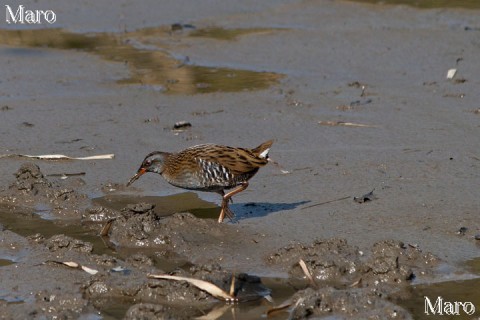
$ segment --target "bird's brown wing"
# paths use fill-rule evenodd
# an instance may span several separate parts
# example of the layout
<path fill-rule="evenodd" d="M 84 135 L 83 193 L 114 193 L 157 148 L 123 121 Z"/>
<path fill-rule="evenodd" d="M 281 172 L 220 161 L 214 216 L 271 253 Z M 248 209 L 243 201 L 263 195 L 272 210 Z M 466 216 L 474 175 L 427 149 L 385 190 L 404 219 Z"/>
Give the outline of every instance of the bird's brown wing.
<path fill-rule="evenodd" d="M 268 162 L 267 158 L 260 158 L 249 149 L 229 147 L 228 146 L 208 145 L 203 145 L 199 146 L 188 148 L 192 154 L 196 158 L 207 162 L 216 163 L 226 168 L 234 175 L 240 175 L 248 173 L 257 169 L 267 164 Z"/>

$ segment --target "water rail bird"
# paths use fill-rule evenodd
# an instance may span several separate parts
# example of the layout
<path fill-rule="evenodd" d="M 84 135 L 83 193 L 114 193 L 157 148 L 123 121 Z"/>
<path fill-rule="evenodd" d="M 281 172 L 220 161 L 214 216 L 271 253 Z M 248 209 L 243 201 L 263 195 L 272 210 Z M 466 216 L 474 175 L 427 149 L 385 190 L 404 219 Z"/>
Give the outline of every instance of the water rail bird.
<path fill-rule="evenodd" d="M 127 187 L 144 174 L 150 172 L 159 174 L 169 183 L 174 186 L 190 190 L 213 192 L 219 193 L 222 197 L 221 210 L 218 220 L 219 224 L 227 217 L 233 220 L 234 214 L 230 209 L 228 204 L 232 196 L 244 190 L 248 187 L 250 179 L 258 172 L 259 168 L 265 166 L 269 160 L 268 153 L 274 140 L 269 140 L 252 149 L 232 147 L 212 144 L 203 144 L 190 147 L 177 153 L 157 151 L 152 152 L 146 156 L 136 174 L 128 181 Z M 224 191 L 230 189 L 234 189 L 229 192 Z"/>

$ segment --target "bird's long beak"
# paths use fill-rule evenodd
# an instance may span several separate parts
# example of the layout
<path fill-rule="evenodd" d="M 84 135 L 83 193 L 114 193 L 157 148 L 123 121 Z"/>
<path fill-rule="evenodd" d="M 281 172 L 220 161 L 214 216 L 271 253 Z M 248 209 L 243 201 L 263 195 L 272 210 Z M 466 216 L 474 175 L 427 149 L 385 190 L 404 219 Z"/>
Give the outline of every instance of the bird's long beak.
<path fill-rule="evenodd" d="M 128 182 L 126 186 L 128 187 L 129 186 L 134 182 L 141 176 L 148 171 L 145 168 L 141 167 L 137 172 Z"/>

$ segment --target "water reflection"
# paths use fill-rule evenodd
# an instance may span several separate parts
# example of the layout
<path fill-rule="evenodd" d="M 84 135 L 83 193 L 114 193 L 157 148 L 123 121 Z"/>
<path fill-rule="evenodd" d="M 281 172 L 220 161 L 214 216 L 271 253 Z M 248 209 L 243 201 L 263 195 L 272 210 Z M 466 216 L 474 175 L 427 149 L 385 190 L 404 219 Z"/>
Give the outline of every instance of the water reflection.
<path fill-rule="evenodd" d="M 194 30 L 190 33 L 172 33 L 171 28 L 159 27 L 157 28 L 148 28 L 120 34 L 104 33 L 78 34 L 59 29 L 13 30 L 0 30 L 0 44 L 21 48 L 48 48 L 66 50 L 81 50 L 97 55 L 106 60 L 125 64 L 131 70 L 128 78 L 117 80 L 119 84 L 135 84 L 155 87 L 167 93 L 180 94 L 187 94 L 217 92 L 232 92 L 265 89 L 277 83 L 283 76 L 277 73 L 227 68 L 198 66 L 189 64 L 187 59 L 181 61 L 171 56 L 172 48 L 178 41 L 178 37 L 207 37 L 232 40 L 241 35 L 256 32 L 266 32 L 266 29 L 234 29 L 230 30 L 215 28 Z M 15 55 L 15 50 L 9 52 Z"/>

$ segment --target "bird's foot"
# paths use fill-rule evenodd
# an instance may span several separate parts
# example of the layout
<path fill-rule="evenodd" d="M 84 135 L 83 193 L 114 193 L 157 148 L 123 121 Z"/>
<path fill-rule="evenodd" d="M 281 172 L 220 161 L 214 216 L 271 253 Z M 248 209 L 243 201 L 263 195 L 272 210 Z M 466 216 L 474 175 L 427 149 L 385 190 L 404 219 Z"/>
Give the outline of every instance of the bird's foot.
<path fill-rule="evenodd" d="M 234 221 L 235 214 L 230 209 L 228 205 L 229 199 L 222 201 L 221 211 L 218 220 L 218 222 L 221 223 L 223 222 L 225 216 L 229 218 L 232 221 Z"/>

